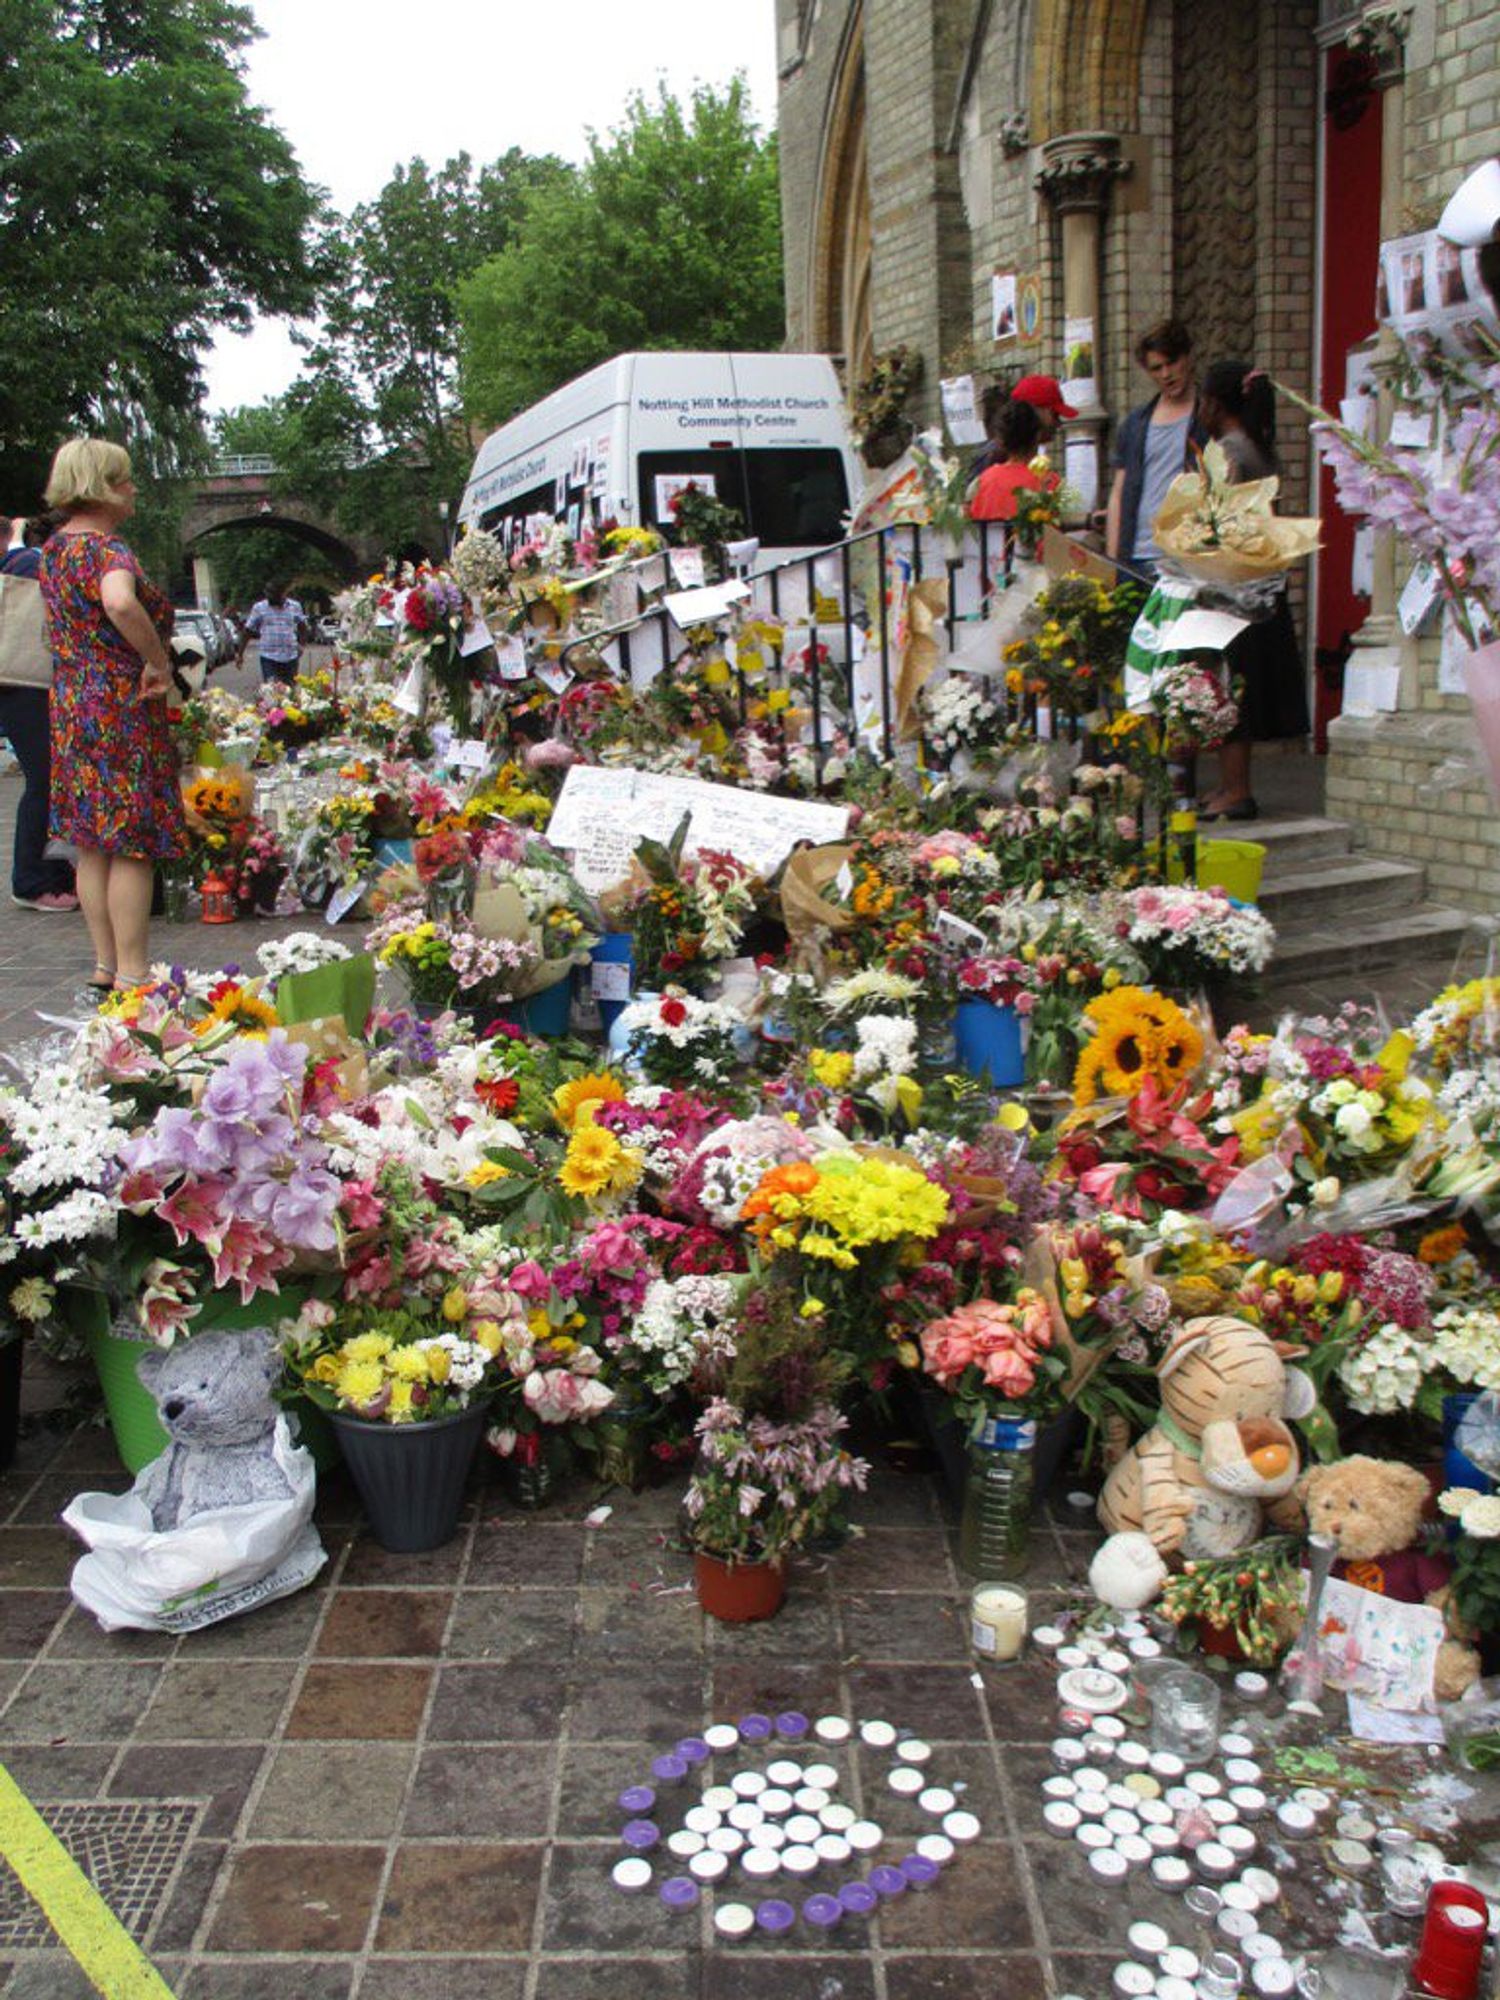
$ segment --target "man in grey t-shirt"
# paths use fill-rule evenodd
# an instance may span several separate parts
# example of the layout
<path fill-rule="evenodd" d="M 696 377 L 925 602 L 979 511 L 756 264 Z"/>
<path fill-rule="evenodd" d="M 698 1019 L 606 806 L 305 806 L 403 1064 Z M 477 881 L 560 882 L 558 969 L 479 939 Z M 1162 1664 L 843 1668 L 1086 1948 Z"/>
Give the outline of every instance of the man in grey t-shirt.
<path fill-rule="evenodd" d="M 1119 428 L 1112 460 L 1114 474 L 1106 516 L 1106 553 L 1151 577 L 1160 554 L 1150 527 L 1173 479 L 1193 463 L 1193 451 L 1208 440 L 1195 415 L 1196 387 L 1190 334 L 1180 320 L 1166 319 L 1149 328 L 1137 345 L 1136 359 L 1157 385 L 1157 394 L 1131 411 Z"/>

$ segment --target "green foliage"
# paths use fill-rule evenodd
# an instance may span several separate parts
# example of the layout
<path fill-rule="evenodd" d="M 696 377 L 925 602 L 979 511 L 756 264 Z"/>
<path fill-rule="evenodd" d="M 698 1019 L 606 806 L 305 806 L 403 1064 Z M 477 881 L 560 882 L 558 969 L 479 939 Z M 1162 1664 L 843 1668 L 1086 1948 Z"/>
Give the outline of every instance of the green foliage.
<path fill-rule="evenodd" d="M 254 312 L 304 312 L 312 300 L 305 239 L 314 204 L 289 144 L 245 94 L 241 53 L 257 33 L 249 7 L 228 0 L 28 0 L 6 7 L 0 93 L 0 344 L 0 473 L 13 504 L 31 507 L 53 450 L 65 435 L 84 429 L 118 436 L 160 476 L 188 467 L 201 441 L 199 355 L 217 327 L 247 327 Z M 132 535 L 155 553 L 156 526 L 144 515 Z"/>
<path fill-rule="evenodd" d="M 373 535 L 393 550 L 431 537 L 434 501 L 459 497 L 474 450 L 458 396 L 458 288 L 484 261 L 509 247 L 528 200 L 569 177 L 563 162 L 511 151 L 478 170 L 465 152 L 432 170 L 420 157 L 397 169 L 375 200 L 326 223 L 318 248 L 321 329 L 300 379 L 263 417 L 244 411 L 234 433 L 266 441 L 224 447 L 272 451 L 286 487 L 330 514 L 349 532 Z"/>
<path fill-rule="evenodd" d="M 538 187 L 527 201 L 516 241 L 459 286 L 465 404 L 474 418 L 496 424 L 579 373 L 619 352 L 649 349 L 772 349 L 784 340 L 784 317 L 777 158 L 774 138 L 762 138 L 753 124 L 744 78 L 736 78 L 722 93 L 699 87 L 685 109 L 662 88 L 654 105 L 638 95 L 631 99 L 623 125 L 603 140 L 591 136 L 589 158 L 578 173 Z"/>
<path fill-rule="evenodd" d="M 240 524 L 211 532 L 197 540 L 193 551 L 213 561 L 222 603 L 244 611 L 266 594 L 269 585 L 278 581 L 311 612 L 315 602 L 329 598 L 345 586 L 347 579 L 318 547 L 292 531 L 278 527 Z"/>

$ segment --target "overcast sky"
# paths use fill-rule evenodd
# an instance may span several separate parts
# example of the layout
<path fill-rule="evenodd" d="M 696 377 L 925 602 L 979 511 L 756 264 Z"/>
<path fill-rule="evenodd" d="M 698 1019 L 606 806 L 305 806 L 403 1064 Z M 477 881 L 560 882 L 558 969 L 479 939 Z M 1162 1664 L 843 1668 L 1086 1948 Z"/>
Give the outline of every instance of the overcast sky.
<path fill-rule="evenodd" d="M 604 132 L 620 121 L 626 97 L 637 87 L 653 93 L 658 77 L 681 96 L 697 81 L 721 85 L 743 68 L 761 124 L 771 126 L 775 109 L 775 0 L 445 0 L 251 0 L 264 36 L 248 53 L 248 90 L 292 142 L 308 180 L 327 188 L 341 210 L 375 196 L 397 163 L 419 155 L 434 165 L 465 149 L 480 163 L 515 147 L 580 159 L 589 127 Z M 299 363 L 283 324 L 267 322 L 248 337 L 223 336 L 206 363 L 210 405 L 214 410 L 258 402 L 288 386 Z"/>

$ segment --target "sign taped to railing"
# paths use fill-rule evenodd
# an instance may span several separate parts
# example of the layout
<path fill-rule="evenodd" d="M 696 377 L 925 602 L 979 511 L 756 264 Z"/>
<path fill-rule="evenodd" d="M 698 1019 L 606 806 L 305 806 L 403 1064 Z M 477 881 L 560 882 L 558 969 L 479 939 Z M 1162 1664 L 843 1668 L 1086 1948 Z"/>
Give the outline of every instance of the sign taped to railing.
<path fill-rule="evenodd" d="M 792 800 L 676 776 L 593 766 L 575 766 L 568 774 L 548 828 L 549 842 L 572 853 L 575 872 L 584 888 L 598 892 L 625 879 L 637 843 L 644 837 L 667 840 L 686 813 L 690 819 L 685 851 L 689 856 L 704 848 L 726 852 L 769 878 L 799 843 L 826 844 L 842 840 L 848 828 L 848 808 L 817 801 Z"/>

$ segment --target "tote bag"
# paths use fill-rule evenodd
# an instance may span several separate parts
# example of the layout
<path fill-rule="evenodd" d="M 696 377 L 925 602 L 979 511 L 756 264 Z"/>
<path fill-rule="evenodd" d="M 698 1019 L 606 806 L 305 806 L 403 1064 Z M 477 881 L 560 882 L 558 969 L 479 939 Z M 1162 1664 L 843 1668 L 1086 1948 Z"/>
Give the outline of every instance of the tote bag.
<path fill-rule="evenodd" d="M 0 686 L 49 687 L 52 681 L 53 658 L 48 637 L 40 586 L 33 578 L 0 574 Z"/>

